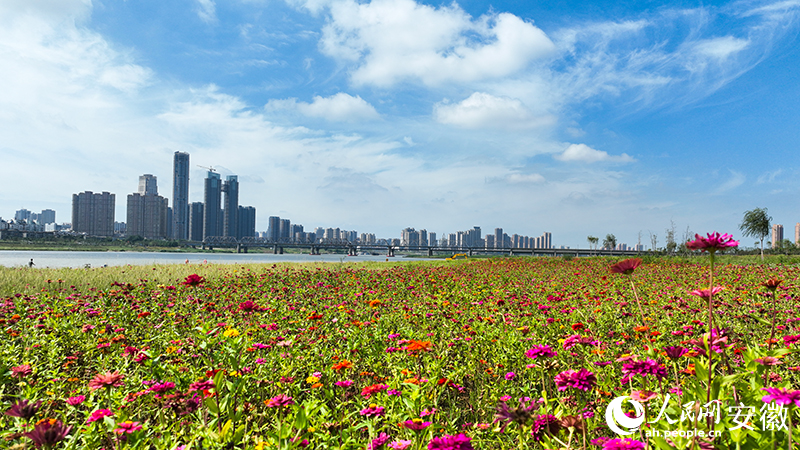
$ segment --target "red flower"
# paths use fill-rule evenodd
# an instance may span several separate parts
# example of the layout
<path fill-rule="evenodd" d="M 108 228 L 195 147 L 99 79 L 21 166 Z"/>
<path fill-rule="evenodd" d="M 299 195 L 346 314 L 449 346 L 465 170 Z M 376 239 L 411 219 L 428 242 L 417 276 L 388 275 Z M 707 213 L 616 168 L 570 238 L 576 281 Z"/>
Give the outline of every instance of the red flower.
<path fill-rule="evenodd" d="M 239 304 L 238 309 L 244 312 L 250 312 L 258 310 L 260 308 L 253 301 L 249 300 L 246 301 Z"/>
<path fill-rule="evenodd" d="M 201 284 L 205 282 L 205 278 L 196 274 L 192 274 L 188 276 L 187 276 L 185 280 L 182 284 L 186 286 L 196 286 Z"/>
<path fill-rule="evenodd" d="M 577 331 L 582 329 L 584 328 L 584 324 L 579 322 L 571 325 L 571 327 L 573 331 Z"/>
<path fill-rule="evenodd" d="M 771 291 L 775 291 L 782 281 L 774 278 L 760 284 L 765 287 L 769 290 Z"/>
<path fill-rule="evenodd" d="M 642 264 L 642 260 L 639 258 L 634 258 L 621 261 L 609 267 L 610 273 L 619 273 L 628 275 L 632 274 L 634 270 Z"/>

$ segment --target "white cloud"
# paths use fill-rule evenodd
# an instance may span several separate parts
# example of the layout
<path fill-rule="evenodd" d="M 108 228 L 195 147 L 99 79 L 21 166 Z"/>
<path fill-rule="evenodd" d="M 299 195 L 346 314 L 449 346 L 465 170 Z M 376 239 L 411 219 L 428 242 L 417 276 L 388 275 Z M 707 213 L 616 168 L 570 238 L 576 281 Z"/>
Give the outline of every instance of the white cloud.
<path fill-rule="evenodd" d="M 536 173 L 524 174 L 518 173 L 514 173 L 505 177 L 505 180 L 510 183 L 519 184 L 537 184 L 545 182 L 545 178 L 540 174 Z"/>
<path fill-rule="evenodd" d="M 333 122 L 354 122 L 378 119 L 380 116 L 373 106 L 358 96 L 354 97 L 345 93 L 338 93 L 329 97 L 315 96 L 311 103 L 296 101 L 298 99 L 272 100 L 265 106 L 265 110 L 295 110 L 306 116 L 324 119 Z"/>
<path fill-rule="evenodd" d="M 519 100 L 506 97 L 497 97 L 486 93 L 476 92 L 461 102 L 455 104 L 441 103 L 434 105 L 433 116 L 438 123 L 448 124 L 470 129 L 485 128 L 518 129 L 528 129 L 539 126 L 553 124 L 555 120 L 551 117 L 534 117 L 531 111 Z"/>
<path fill-rule="evenodd" d="M 214 0 L 197 0 L 197 13 L 199 18 L 204 22 L 211 24 L 217 22 L 216 10 L 216 6 Z"/>
<path fill-rule="evenodd" d="M 740 186 L 744 183 L 746 179 L 746 175 L 740 172 L 729 169 L 730 177 L 726 181 L 719 185 L 715 191 L 715 194 L 722 194 L 734 189 Z"/>
<path fill-rule="evenodd" d="M 585 163 L 606 162 L 626 163 L 636 161 L 628 155 L 624 153 L 618 156 L 613 156 L 604 151 L 594 149 L 584 144 L 570 144 L 564 152 L 553 156 L 558 160 L 566 162 L 581 162 Z"/>
<path fill-rule="evenodd" d="M 695 44 L 695 49 L 698 54 L 719 59 L 724 59 L 745 49 L 749 44 L 748 40 L 736 38 L 731 36 L 708 39 L 699 41 Z"/>
<path fill-rule="evenodd" d="M 419 81 L 428 85 L 439 85 L 449 82 L 467 82 L 507 76 L 523 69 L 532 61 L 550 55 L 554 49 L 552 42 L 540 29 L 511 14 L 505 13 L 473 19 L 456 4 L 435 8 L 408 0 L 377 0 L 361 4 L 352 0 L 330 3 L 328 22 L 324 28 L 320 46 L 322 52 L 349 66 L 354 84 L 369 84 L 386 87 L 404 81 Z"/>

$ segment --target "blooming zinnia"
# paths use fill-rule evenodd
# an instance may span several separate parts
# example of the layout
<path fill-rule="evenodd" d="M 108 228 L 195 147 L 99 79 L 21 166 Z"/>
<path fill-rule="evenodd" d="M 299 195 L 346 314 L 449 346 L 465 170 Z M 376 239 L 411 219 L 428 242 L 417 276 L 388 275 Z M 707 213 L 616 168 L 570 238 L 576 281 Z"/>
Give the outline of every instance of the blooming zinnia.
<path fill-rule="evenodd" d="M 88 385 L 89 389 L 94 390 L 105 388 L 109 389 L 113 387 L 119 387 L 123 385 L 124 375 L 120 374 L 117 370 L 113 372 L 109 372 L 98 374 L 90 381 Z"/>
<path fill-rule="evenodd" d="M 270 399 L 265 402 L 267 407 L 274 408 L 283 407 L 287 407 L 295 403 L 292 397 L 282 394 L 277 396 Z"/>
<path fill-rule="evenodd" d="M 707 233 L 707 237 L 703 237 L 698 234 L 695 235 L 696 240 L 687 242 L 686 245 L 687 249 L 694 250 L 708 251 L 712 253 L 716 252 L 718 250 L 724 250 L 728 248 L 738 247 L 739 243 L 738 241 L 734 241 L 732 236 L 726 233 L 721 235 L 717 232 L 712 233 Z"/>
<path fill-rule="evenodd" d="M 13 417 L 17 417 L 22 419 L 27 420 L 33 417 L 41 406 L 42 402 L 41 400 L 37 401 L 34 403 L 29 403 L 27 399 L 22 399 L 12 405 L 6 412 L 5 410 L 5 415 Z"/>
<path fill-rule="evenodd" d="M 24 433 L 24 435 L 32 440 L 37 448 L 42 447 L 50 448 L 59 442 L 65 439 L 72 427 L 70 426 L 65 427 L 60 420 L 50 419 L 39 423 L 34 427 L 33 431 Z"/>
<path fill-rule="evenodd" d="M 428 427 L 433 423 L 431 422 L 425 422 L 420 419 L 416 418 L 414 419 L 405 421 L 399 424 L 400 426 L 411 430 L 418 431 Z"/>
<path fill-rule="evenodd" d="M 645 450 L 645 445 L 643 442 L 629 438 L 623 438 L 621 439 L 612 439 L 608 440 L 603 443 L 603 450 Z"/>
<path fill-rule="evenodd" d="M 428 450 L 472 450 L 475 448 L 470 444 L 471 438 L 463 434 L 460 433 L 456 436 L 446 435 L 436 438 L 431 439 L 428 444 Z"/>
<path fill-rule="evenodd" d="M 798 407 L 800 407 L 800 390 L 790 391 L 784 388 L 762 388 L 770 394 L 761 398 L 764 403 L 768 403 L 774 400 L 777 404 L 786 406 L 793 404 Z"/>
<path fill-rule="evenodd" d="M 525 356 L 531 359 L 535 359 L 541 357 L 555 357 L 556 353 L 551 349 L 549 345 L 537 345 L 532 348 L 526 351 Z"/>
<path fill-rule="evenodd" d="M 579 371 L 569 370 L 559 373 L 554 380 L 559 391 L 565 390 L 568 388 L 573 388 L 587 391 L 596 385 L 597 379 L 595 374 L 582 367 Z"/>
<path fill-rule="evenodd" d="M 642 260 L 639 258 L 634 258 L 621 261 L 609 267 L 610 273 L 618 273 L 628 275 L 632 274 L 636 268 L 642 264 Z"/>

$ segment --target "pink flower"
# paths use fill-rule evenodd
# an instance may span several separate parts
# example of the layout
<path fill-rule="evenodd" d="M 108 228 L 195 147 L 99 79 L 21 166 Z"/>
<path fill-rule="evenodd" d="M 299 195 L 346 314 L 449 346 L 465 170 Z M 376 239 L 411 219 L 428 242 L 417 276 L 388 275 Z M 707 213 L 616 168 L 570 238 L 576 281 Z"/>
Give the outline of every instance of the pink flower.
<path fill-rule="evenodd" d="M 127 421 L 129 422 L 122 422 L 117 424 L 117 428 L 113 431 L 119 435 L 126 434 L 131 434 L 142 429 L 141 425 L 137 422 L 133 422 Z"/>
<path fill-rule="evenodd" d="M 76 406 L 80 404 L 85 401 L 85 396 L 81 395 L 77 396 L 70 397 L 66 399 L 66 403 L 72 406 Z"/>
<path fill-rule="evenodd" d="M 188 276 L 187 276 L 184 282 L 180 283 L 186 286 L 196 286 L 206 281 L 203 277 L 196 274 L 192 274 Z"/>
<path fill-rule="evenodd" d="M 414 419 L 412 420 L 408 420 L 399 424 L 401 426 L 407 429 L 418 431 L 428 427 L 433 423 L 431 422 L 424 422 L 420 419 Z"/>
<path fill-rule="evenodd" d="M 113 387 L 120 387 L 123 385 L 124 375 L 120 374 L 117 370 L 113 372 L 109 372 L 98 374 L 89 382 L 88 387 L 92 390 L 96 390 L 101 388 L 105 388 L 109 389 Z"/>
<path fill-rule="evenodd" d="M 88 424 L 94 422 L 103 418 L 107 416 L 112 416 L 114 415 L 112 411 L 107 409 L 100 409 L 91 413 L 90 417 L 88 418 L 86 423 Z"/>
<path fill-rule="evenodd" d="M 715 286 L 711 290 L 707 289 L 702 289 L 691 291 L 689 295 L 694 295 L 702 298 L 707 299 L 711 296 L 715 295 L 725 289 L 719 286 Z"/>
<path fill-rule="evenodd" d="M 365 408 L 360 411 L 360 414 L 367 417 L 371 417 L 375 416 L 378 417 L 384 415 L 385 408 L 378 406 L 372 403 L 369 407 Z"/>
<path fill-rule="evenodd" d="M 510 381 L 514 379 L 516 375 L 514 372 L 509 372 L 505 374 L 505 379 Z"/>
<path fill-rule="evenodd" d="M 712 254 L 718 250 L 724 250 L 728 248 L 738 247 L 739 243 L 738 241 L 734 241 L 732 236 L 728 234 L 722 234 L 715 232 L 713 233 L 708 233 L 706 237 L 702 237 L 698 234 L 695 235 L 696 240 L 687 242 L 686 245 L 687 249 L 694 250 L 708 251 Z"/>
<path fill-rule="evenodd" d="M 404 450 L 411 446 L 412 442 L 411 440 L 398 440 L 388 444 L 388 447 L 394 450 Z"/>
<path fill-rule="evenodd" d="M 338 381 L 334 383 L 336 386 L 341 387 L 348 387 L 352 385 L 354 381 L 350 380 L 344 380 L 342 381 Z"/>
<path fill-rule="evenodd" d="M 537 345 L 532 348 L 526 351 L 525 356 L 531 359 L 535 359 L 541 357 L 555 357 L 556 353 L 551 349 L 549 345 Z"/>
<path fill-rule="evenodd" d="M 608 440 L 603 443 L 603 450 L 645 450 L 645 445 L 643 442 L 629 438 L 623 438 L 621 439 L 612 439 Z"/>
<path fill-rule="evenodd" d="M 26 364 L 27 365 L 23 365 L 11 368 L 12 375 L 10 376 L 13 378 L 23 378 L 32 374 L 32 370 L 31 366 Z"/>
<path fill-rule="evenodd" d="M 636 268 L 642 264 L 642 260 L 639 258 L 634 258 L 621 261 L 609 267 L 610 273 L 619 273 L 623 274 L 628 275 L 632 274 Z"/>

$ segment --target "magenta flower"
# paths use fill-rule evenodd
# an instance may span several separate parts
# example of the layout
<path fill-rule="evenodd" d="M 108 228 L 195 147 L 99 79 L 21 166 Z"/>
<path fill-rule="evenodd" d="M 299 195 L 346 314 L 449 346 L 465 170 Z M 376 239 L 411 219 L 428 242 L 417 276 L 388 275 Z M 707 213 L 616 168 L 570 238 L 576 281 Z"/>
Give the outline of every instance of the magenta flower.
<path fill-rule="evenodd" d="M 361 410 L 360 414 L 367 417 L 378 417 L 384 415 L 385 408 L 372 404 L 367 407 Z"/>
<path fill-rule="evenodd" d="M 295 403 L 292 397 L 282 394 L 265 401 L 267 407 L 274 408 L 287 407 Z"/>
<path fill-rule="evenodd" d="M 687 249 L 694 250 L 708 251 L 712 254 L 718 250 L 723 250 L 730 248 L 738 247 L 739 243 L 738 241 L 734 241 L 732 236 L 728 234 L 722 234 L 715 232 L 713 233 L 708 233 L 707 237 L 703 237 L 698 234 L 695 235 L 696 240 L 687 242 L 686 245 Z"/>
<path fill-rule="evenodd" d="M 666 368 L 657 361 L 650 359 L 645 360 L 636 360 L 625 363 L 624 362 L 622 371 L 625 376 L 623 378 L 623 383 L 630 379 L 633 374 L 637 374 L 643 376 L 654 376 L 660 381 L 668 375 Z"/>
<path fill-rule="evenodd" d="M 154 392 L 158 394 L 162 394 L 168 392 L 176 387 L 175 383 L 171 382 L 162 382 L 160 383 L 156 383 L 149 387 L 149 391 Z"/>
<path fill-rule="evenodd" d="M 761 398 L 764 403 L 768 403 L 774 400 L 777 404 L 787 406 L 793 404 L 798 407 L 800 407 L 800 390 L 790 391 L 784 388 L 762 388 L 770 394 Z"/>
<path fill-rule="evenodd" d="M 384 446 L 391 438 L 389 435 L 384 432 L 381 432 L 378 437 L 372 440 L 370 444 L 367 446 L 367 450 L 377 450 Z"/>
<path fill-rule="evenodd" d="M 91 413 L 90 417 L 86 421 L 87 424 L 100 420 L 107 416 L 112 416 L 115 414 L 111 410 L 107 409 L 100 409 Z"/>
<path fill-rule="evenodd" d="M 352 385 L 354 381 L 350 380 L 344 380 L 342 381 L 338 381 L 334 383 L 336 386 L 343 387 L 348 387 Z"/>
<path fill-rule="evenodd" d="M 554 380 L 559 391 L 563 391 L 569 388 L 579 389 L 585 391 L 587 391 L 595 386 L 597 381 L 595 374 L 583 368 L 578 371 L 573 370 L 569 370 L 559 373 Z"/>
<path fill-rule="evenodd" d="M 670 359 L 675 360 L 679 358 L 689 352 L 688 348 L 676 346 L 669 346 L 662 349 Z"/>
<path fill-rule="evenodd" d="M 445 435 L 441 437 L 431 439 L 428 444 L 428 450 L 474 450 L 474 447 L 470 444 L 471 438 L 463 434 L 459 433 L 457 436 Z"/>
<path fill-rule="evenodd" d="M 532 348 L 526 351 L 525 356 L 531 359 L 535 359 L 541 357 L 555 357 L 556 353 L 551 349 L 549 345 L 537 345 Z"/>
<path fill-rule="evenodd" d="M 205 278 L 196 274 L 192 274 L 188 276 L 187 276 L 185 280 L 181 284 L 185 285 L 186 286 L 191 286 L 193 287 L 201 284 L 205 282 Z"/>
<path fill-rule="evenodd" d="M 509 372 L 505 374 L 504 378 L 509 381 L 514 379 L 516 375 L 514 372 Z"/>
<path fill-rule="evenodd" d="M 422 419 L 415 419 L 411 420 L 408 420 L 404 422 L 400 423 L 400 426 L 414 431 L 418 431 L 428 427 L 433 423 L 431 422 L 423 422 Z"/>
<path fill-rule="evenodd" d="M 246 301 L 239 304 L 238 308 L 240 311 L 247 312 L 257 311 L 260 307 L 252 301 L 250 300 L 246 300 Z"/>
<path fill-rule="evenodd" d="M 645 445 L 643 442 L 629 438 L 623 438 L 621 439 L 612 439 L 608 440 L 603 443 L 603 450 L 645 450 Z"/>

